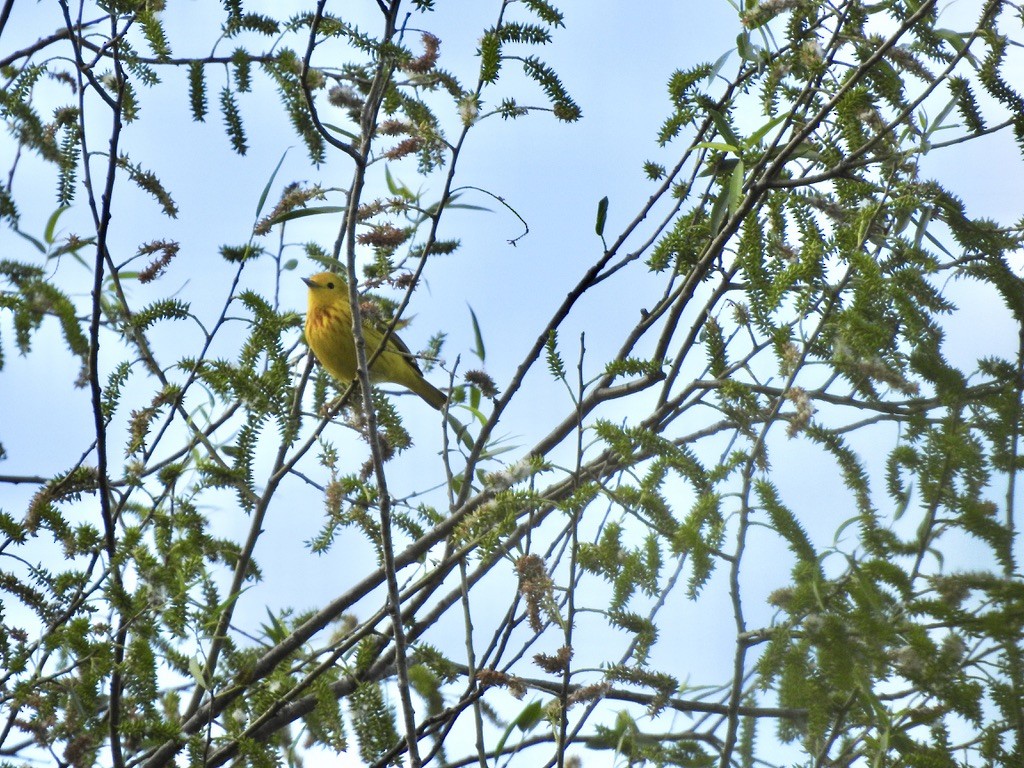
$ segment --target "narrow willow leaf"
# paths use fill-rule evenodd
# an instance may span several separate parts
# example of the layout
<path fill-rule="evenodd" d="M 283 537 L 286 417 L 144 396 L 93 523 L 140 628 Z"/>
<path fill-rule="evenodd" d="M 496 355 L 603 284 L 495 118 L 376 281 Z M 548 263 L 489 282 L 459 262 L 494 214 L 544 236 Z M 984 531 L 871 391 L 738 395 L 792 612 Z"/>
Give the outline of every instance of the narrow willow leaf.
<path fill-rule="evenodd" d="M 319 207 L 299 208 L 285 212 L 273 217 L 267 221 L 271 226 L 295 219 L 313 216 L 343 213 L 347 210 L 347 206 L 317 206 Z"/>
<path fill-rule="evenodd" d="M 482 333 L 478 319 L 471 305 L 466 304 L 470 312 L 474 338 L 474 352 L 479 359 L 483 362 L 486 357 L 486 352 Z"/>
<path fill-rule="evenodd" d="M 733 171 L 730 179 L 728 208 L 730 216 L 734 216 L 739 207 L 743 197 L 743 191 L 745 168 L 742 158 L 737 164 Z"/>
<path fill-rule="evenodd" d="M 57 223 L 62 214 L 69 210 L 69 206 L 61 206 L 54 211 L 49 217 L 45 228 L 43 237 L 44 241 L 48 246 L 54 244 L 54 234 Z"/>
<path fill-rule="evenodd" d="M 262 191 L 258 203 L 254 219 L 259 220 L 263 209 L 275 179 L 287 155 L 288 151 L 287 148 L 283 153 L 275 168 Z"/>
<path fill-rule="evenodd" d="M 597 235 L 603 238 L 608 209 L 609 200 L 608 196 L 604 196 L 598 203 L 597 214 L 595 226 L 595 230 Z"/>

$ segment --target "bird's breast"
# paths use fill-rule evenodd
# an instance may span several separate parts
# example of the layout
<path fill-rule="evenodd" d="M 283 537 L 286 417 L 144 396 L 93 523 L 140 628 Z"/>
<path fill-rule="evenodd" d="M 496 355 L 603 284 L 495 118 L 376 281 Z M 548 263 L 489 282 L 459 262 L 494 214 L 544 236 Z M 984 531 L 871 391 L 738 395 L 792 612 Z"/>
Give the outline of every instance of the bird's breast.
<path fill-rule="evenodd" d="M 322 331 L 327 328 L 337 325 L 340 325 L 344 318 L 341 313 L 332 308 L 326 307 L 310 307 L 307 313 L 306 322 L 306 327 L 307 331 Z"/>
<path fill-rule="evenodd" d="M 345 383 L 355 378 L 356 358 L 351 329 L 351 316 L 346 309 L 332 307 L 309 307 L 307 314 L 305 328 L 306 340 L 321 364 L 336 378 Z"/>

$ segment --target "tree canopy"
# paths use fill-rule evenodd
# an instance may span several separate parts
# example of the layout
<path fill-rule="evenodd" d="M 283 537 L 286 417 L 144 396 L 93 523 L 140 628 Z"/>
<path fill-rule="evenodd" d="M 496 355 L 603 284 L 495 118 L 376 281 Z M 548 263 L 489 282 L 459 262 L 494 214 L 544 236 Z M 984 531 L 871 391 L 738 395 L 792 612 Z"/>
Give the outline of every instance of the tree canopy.
<path fill-rule="evenodd" d="M 366 765 L 897 766 L 928 768 L 1024 765 L 1024 604 L 1016 481 L 1024 419 L 1024 221 L 1020 194 L 978 211 L 965 180 L 1020 179 L 1024 146 L 1021 7 L 995 0 L 942 7 L 933 0 L 766 0 L 732 8 L 729 48 L 710 61 L 690 60 L 685 27 L 673 50 L 565 47 L 572 24 L 611 12 L 608 4 L 506 0 L 275 4 L 167 4 L 154 0 L 35 4 L 3 2 L 0 14 L 2 144 L 0 306 L 0 759 L 9 766 L 315 765 L 344 752 Z M 618 118 L 646 131 L 641 187 L 609 172 L 624 141 L 590 152 L 587 171 L 548 164 L 532 188 L 509 190 L 473 147 L 509 164 L 540 150 L 523 136 L 587 135 L 589 107 L 562 69 L 584 57 L 597 79 L 638 56 L 647 82 L 667 82 L 663 100 Z M 303 343 L 300 277 L 327 270 L 346 276 L 360 376 L 351 384 L 334 381 Z M 401 330 L 431 382 L 450 394 L 442 413 L 369 380 L 363 321 L 378 339 Z M 564 240 L 537 226 L 523 199 L 553 182 L 588 212 L 559 218 Z M 657 2 L 629 9 L 659 25 Z"/>

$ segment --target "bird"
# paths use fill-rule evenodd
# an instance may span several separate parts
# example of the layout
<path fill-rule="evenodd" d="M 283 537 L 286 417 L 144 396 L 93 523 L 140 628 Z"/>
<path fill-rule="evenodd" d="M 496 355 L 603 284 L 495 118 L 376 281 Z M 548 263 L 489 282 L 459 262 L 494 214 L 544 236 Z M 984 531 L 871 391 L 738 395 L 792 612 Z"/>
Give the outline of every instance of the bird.
<path fill-rule="evenodd" d="M 357 360 L 352 325 L 352 314 L 347 282 L 338 275 L 330 272 L 322 272 L 302 280 L 308 287 L 308 308 L 305 324 L 305 340 L 320 364 L 339 382 L 347 385 L 357 378 Z M 385 349 L 370 366 L 370 381 L 375 382 L 387 382 L 403 386 L 418 395 L 434 409 L 439 410 L 447 403 L 447 396 L 425 379 L 411 351 L 393 332 L 388 338 Z M 384 338 L 383 332 L 364 319 L 362 329 L 368 361 L 375 355 Z"/>

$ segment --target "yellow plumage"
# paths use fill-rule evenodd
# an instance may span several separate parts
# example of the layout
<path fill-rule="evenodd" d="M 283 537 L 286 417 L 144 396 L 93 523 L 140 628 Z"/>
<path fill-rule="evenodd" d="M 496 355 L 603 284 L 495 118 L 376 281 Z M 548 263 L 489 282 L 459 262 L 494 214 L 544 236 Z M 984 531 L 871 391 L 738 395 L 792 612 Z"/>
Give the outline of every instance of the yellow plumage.
<path fill-rule="evenodd" d="M 343 384 L 348 384 L 357 377 L 357 361 L 352 329 L 352 315 L 347 284 L 336 274 L 325 272 L 303 279 L 308 287 L 308 308 L 305 326 L 306 341 L 316 357 L 328 372 Z M 426 381 L 408 348 L 396 335 L 392 333 L 384 350 L 371 365 L 370 376 L 372 382 L 389 382 L 405 387 L 418 395 L 435 409 L 441 409 L 447 398 L 443 393 Z M 383 332 L 364 320 L 362 327 L 368 361 L 375 354 L 383 339 Z"/>

